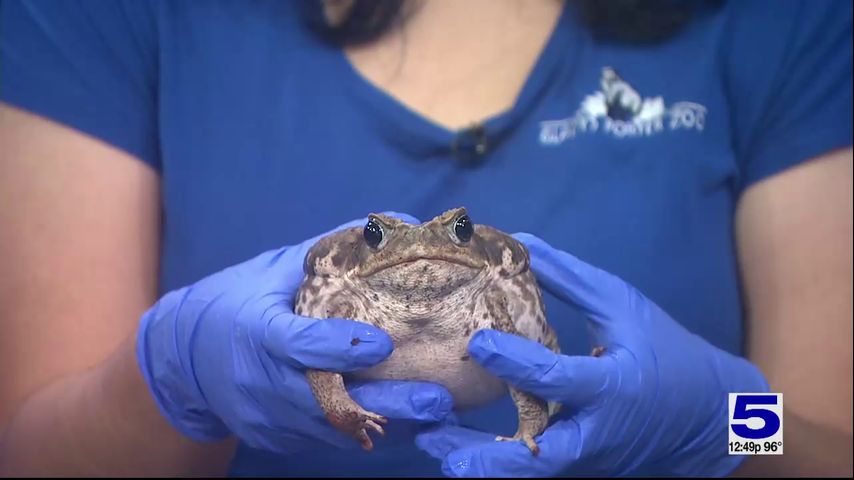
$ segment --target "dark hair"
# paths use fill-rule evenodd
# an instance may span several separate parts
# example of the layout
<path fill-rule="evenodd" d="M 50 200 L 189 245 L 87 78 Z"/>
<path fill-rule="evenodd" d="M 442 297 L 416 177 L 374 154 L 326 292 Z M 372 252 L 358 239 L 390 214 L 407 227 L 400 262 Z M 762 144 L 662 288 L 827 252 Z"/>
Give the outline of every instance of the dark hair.
<path fill-rule="evenodd" d="M 687 23 L 691 20 L 695 12 L 705 2 L 678 0 L 568 0 L 579 10 L 579 17 L 594 36 L 601 39 L 620 42 L 643 43 L 663 41 L 675 34 Z M 354 0 L 343 19 L 333 25 L 324 22 L 316 26 L 322 35 L 331 42 L 340 45 L 368 42 L 378 37 L 394 24 L 406 18 L 403 11 L 404 0 Z"/>

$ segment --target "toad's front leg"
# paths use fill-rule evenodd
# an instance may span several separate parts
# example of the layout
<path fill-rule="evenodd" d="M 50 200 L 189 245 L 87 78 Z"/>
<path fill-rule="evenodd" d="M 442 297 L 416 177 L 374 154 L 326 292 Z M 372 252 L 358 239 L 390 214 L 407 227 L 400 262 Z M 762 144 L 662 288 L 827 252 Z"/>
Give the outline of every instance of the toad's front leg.
<path fill-rule="evenodd" d="M 341 374 L 330 372 L 311 370 L 306 373 L 310 386 L 326 417 L 335 428 L 355 438 L 361 445 L 364 450 L 369 451 L 373 448 L 373 443 L 367 432 L 368 427 L 384 436 L 384 430 L 381 425 L 387 423 L 387 419 L 380 415 L 365 410 L 352 399 L 347 391 Z"/>
<path fill-rule="evenodd" d="M 535 457 L 539 453 L 539 448 L 534 438 L 540 434 L 546 429 L 549 419 L 549 407 L 548 403 L 532 394 L 523 391 L 509 384 L 508 388 L 518 412 L 518 425 L 516 434 L 511 437 L 497 436 L 496 441 L 523 441 Z M 492 328 L 496 330 L 521 336 L 510 315 L 505 294 L 499 290 L 491 290 L 486 297 L 486 307 L 489 315 L 494 321 Z"/>
<path fill-rule="evenodd" d="M 539 453 L 539 448 L 534 438 L 541 434 L 547 426 L 549 417 L 548 406 L 546 402 L 531 394 L 520 390 L 511 386 L 509 388 L 511 396 L 518 411 L 518 426 L 516 434 L 511 437 L 499 436 L 495 437 L 497 441 L 523 441 L 535 457 Z"/>
<path fill-rule="evenodd" d="M 346 389 L 343 376 L 335 372 L 308 370 L 306 376 L 314 396 L 328 421 L 338 430 L 356 439 L 366 451 L 372 450 L 373 444 L 367 429 L 371 429 L 384 436 L 383 424 L 387 424 L 387 419 L 382 416 L 364 409 L 353 400 Z M 339 298 L 331 302 L 323 302 L 311 301 L 310 294 L 300 291 L 295 311 L 297 314 L 311 318 L 344 318 L 357 320 L 364 316 L 357 315 L 357 310 L 352 302 L 344 298 Z"/>

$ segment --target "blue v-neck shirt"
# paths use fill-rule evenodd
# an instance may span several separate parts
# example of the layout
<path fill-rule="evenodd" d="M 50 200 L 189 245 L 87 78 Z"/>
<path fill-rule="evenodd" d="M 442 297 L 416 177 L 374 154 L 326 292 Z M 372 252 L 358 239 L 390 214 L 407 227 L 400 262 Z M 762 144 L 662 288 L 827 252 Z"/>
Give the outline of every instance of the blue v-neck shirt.
<path fill-rule="evenodd" d="M 321 42 L 306 25 L 303 1 L 160 1 L 58 2 L 3 0 L 0 99 L 61 122 L 133 154 L 161 175 L 164 213 L 160 290 L 164 293 L 274 247 L 295 243 L 373 211 L 398 210 L 425 220 L 451 207 L 466 206 L 475 222 L 488 223 L 508 232 L 527 231 L 631 282 L 691 330 L 722 349 L 741 354 L 744 326 L 732 219 L 739 197 L 752 184 L 852 140 L 851 2 L 741 1 L 702 11 L 689 27 L 664 44 L 638 46 L 600 41 L 582 27 L 575 11 L 567 7 L 512 108 L 467 130 L 451 131 L 430 121 L 364 79 L 339 50 Z M 318 451 L 283 458 L 242 447 L 232 467 L 233 475 L 440 475 L 439 463 L 407 443 L 371 453 Z M 545 306 L 566 353 L 587 353 L 590 347 L 583 317 L 547 293 Z M 508 399 L 462 419 L 483 430 L 513 434 L 517 420 L 512 403 Z"/>

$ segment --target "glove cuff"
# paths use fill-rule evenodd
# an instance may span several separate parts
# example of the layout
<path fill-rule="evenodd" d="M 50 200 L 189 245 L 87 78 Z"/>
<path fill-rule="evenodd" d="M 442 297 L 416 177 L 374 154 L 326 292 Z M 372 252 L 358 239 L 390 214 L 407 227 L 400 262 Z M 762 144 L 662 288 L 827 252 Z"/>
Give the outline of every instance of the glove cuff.
<path fill-rule="evenodd" d="M 722 387 L 721 394 L 726 405 L 720 418 L 720 423 L 726 427 L 723 434 L 724 438 L 720 439 L 721 449 L 725 448 L 724 444 L 729 440 L 729 393 L 770 393 L 771 389 L 769 381 L 757 365 L 745 358 L 724 352 L 716 357 L 718 362 L 716 371 L 719 383 Z M 728 461 L 724 463 L 722 475 L 727 477 L 731 475 L 741 467 L 749 456 L 743 455 L 728 455 Z"/>
<path fill-rule="evenodd" d="M 167 295 L 141 317 L 136 342 L 136 358 L 139 369 L 160 412 L 174 428 L 189 438 L 201 442 L 221 441 L 231 433 L 224 423 L 210 411 L 194 377 L 191 363 L 182 357 L 178 346 L 183 345 L 181 331 L 187 329 L 177 324 L 177 308 L 170 308 L 176 301 L 179 305 L 187 292 L 180 290 Z"/>
<path fill-rule="evenodd" d="M 725 477 L 730 475 L 739 468 L 746 459 L 746 455 L 731 455 L 728 450 L 729 426 L 729 393 L 767 393 L 770 388 L 768 381 L 756 365 L 746 359 L 711 346 L 708 350 L 707 364 L 711 369 L 710 384 L 717 386 L 709 391 L 708 406 L 711 412 L 703 428 L 697 431 L 696 436 L 685 448 L 673 454 L 667 463 L 671 474 L 681 476 L 704 476 Z"/>

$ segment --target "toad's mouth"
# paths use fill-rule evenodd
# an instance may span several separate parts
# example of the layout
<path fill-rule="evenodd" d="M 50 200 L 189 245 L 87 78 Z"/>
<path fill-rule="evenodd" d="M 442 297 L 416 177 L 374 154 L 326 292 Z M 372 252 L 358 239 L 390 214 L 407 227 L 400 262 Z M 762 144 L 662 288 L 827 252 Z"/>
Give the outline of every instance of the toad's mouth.
<path fill-rule="evenodd" d="M 369 277 L 385 271 L 394 269 L 403 270 L 411 269 L 421 262 L 421 268 L 425 271 L 429 269 L 431 264 L 444 264 L 455 269 L 460 268 L 470 270 L 479 271 L 486 267 L 484 264 L 475 260 L 468 256 L 442 255 L 420 255 L 416 257 L 397 257 L 374 263 L 368 268 L 361 269 L 357 272 L 357 276 L 362 277 Z"/>
<path fill-rule="evenodd" d="M 462 260 L 456 257 L 438 256 L 419 256 L 418 258 L 408 257 L 384 262 L 371 271 L 362 273 L 362 279 L 370 289 L 376 292 L 384 292 L 392 298 L 396 298 L 411 306 L 426 302 L 431 303 L 454 293 L 475 281 L 479 278 L 485 266 L 469 260 Z"/>

